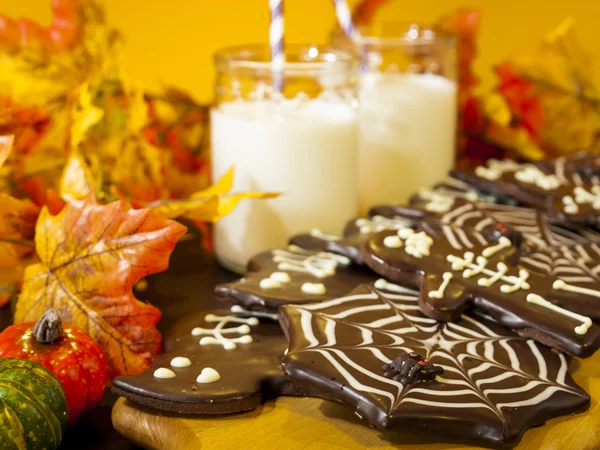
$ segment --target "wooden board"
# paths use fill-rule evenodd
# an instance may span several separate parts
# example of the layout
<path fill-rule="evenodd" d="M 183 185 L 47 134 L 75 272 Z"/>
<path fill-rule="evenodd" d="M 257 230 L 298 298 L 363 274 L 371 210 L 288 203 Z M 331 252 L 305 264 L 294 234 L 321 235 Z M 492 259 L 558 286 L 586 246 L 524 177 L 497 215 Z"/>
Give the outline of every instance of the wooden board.
<path fill-rule="evenodd" d="M 428 436 L 416 437 L 402 430 L 384 431 L 369 428 L 354 415 L 351 408 L 337 403 L 311 398 L 281 398 L 267 402 L 255 411 L 230 416 L 188 417 L 158 413 L 152 410 L 137 406 L 121 398 L 116 403 L 112 412 L 113 425 L 120 433 L 142 447 L 161 450 L 214 449 L 325 449 L 421 449 L 425 448 L 434 450 L 471 449 L 475 447 L 432 441 Z M 600 353 L 591 359 L 574 361 L 574 379 L 593 397 L 590 409 L 585 413 L 551 420 L 545 426 L 528 431 L 517 448 L 523 450 L 600 450 Z"/>

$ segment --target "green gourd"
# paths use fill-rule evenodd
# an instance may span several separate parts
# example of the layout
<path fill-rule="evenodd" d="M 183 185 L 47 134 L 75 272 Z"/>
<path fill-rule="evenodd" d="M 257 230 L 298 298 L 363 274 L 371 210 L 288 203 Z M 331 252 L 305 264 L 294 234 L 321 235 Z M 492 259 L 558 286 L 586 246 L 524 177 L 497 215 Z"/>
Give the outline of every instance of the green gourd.
<path fill-rule="evenodd" d="M 65 431 L 68 420 L 68 413 L 65 393 L 62 386 L 56 377 L 40 364 L 28 360 L 8 358 L 0 358 L 0 450 L 54 450 L 59 446 Z"/>

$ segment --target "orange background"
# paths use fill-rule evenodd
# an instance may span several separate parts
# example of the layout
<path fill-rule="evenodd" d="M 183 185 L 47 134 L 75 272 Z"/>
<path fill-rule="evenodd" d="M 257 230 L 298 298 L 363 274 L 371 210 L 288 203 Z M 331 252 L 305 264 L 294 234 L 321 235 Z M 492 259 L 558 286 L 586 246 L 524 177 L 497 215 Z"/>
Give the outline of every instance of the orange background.
<path fill-rule="evenodd" d="M 199 100 L 211 100 L 214 75 L 212 55 L 218 48 L 229 45 L 256 42 L 266 42 L 268 25 L 268 0 L 104 0 L 110 24 L 122 31 L 126 41 L 124 60 L 125 68 L 129 76 L 151 87 L 163 84 L 176 85 L 191 93 Z M 579 40 L 596 61 L 600 61 L 600 44 L 598 40 L 598 18 L 600 14 L 600 0 L 392 0 L 377 14 L 391 20 L 431 22 L 441 15 L 461 6 L 469 6 L 481 9 L 483 14 L 476 71 L 482 78 L 484 86 L 492 84 L 494 80 L 490 68 L 496 63 L 520 51 L 533 49 L 543 36 L 567 16 L 575 17 Z M 326 43 L 334 23 L 334 13 L 331 0 L 285 0 L 286 24 L 286 37 L 291 42 Z M 26 16 L 47 24 L 50 19 L 50 0 L 0 0 L 0 11 L 13 17 Z M 600 78 L 596 72 L 594 78 L 600 86 Z M 357 0 L 348 2 L 355 5 Z"/>

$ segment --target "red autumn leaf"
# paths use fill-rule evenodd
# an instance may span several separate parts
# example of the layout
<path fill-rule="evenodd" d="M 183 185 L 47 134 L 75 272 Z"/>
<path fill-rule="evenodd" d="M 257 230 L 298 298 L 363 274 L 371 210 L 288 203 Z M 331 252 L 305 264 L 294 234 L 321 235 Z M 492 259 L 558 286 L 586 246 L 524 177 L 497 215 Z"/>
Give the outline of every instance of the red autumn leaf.
<path fill-rule="evenodd" d="M 544 125 L 543 108 L 538 97 L 534 83 L 524 78 L 509 61 L 496 67 L 495 70 L 499 78 L 498 92 L 503 95 L 512 112 L 514 124 L 525 128 L 533 139 L 537 138 L 541 129 Z"/>
<path fill-rule="evenodd" d="M 120 201 L 102 206 L 90 199 L 86 201 L 70 201 L 55 217 L 44 207 L 37 222 L 35 241 L 40 263 L 27 267 L 22 292 L 16 305 L 15 323 L 33 321 L 49 308 L 60 309 L 65 322 L 86 330 L 103 348 L 109 360 L 110 377 L 138 373 L 149 367 L 161 348 L 161 337 L 156 326 L 161 314 L 157 308 L 137 300 L 131 292 L 134 284 L 147 275 L 165 270 L 171 253 L 180 236 L 186 231 L 185 227 L 173 221 L 161 218 L 148 209 L 132 210 L 126 202 Z"/>
<path fill-rule="evenodd" d="M 82 25 L 80 16 L 81 0 L 56 0 L 52 1 L 53 18 L 52 23 L 47 27 L 43 27 L 29 19 L 15 20 L 0 14 L 0 48 L 4 48 L 10 51 L 17 51 L 24 47 L 35 49 L 45 52 L 57 52 L 67 50 L 76 45 L 80 37 Z"/>
<path fill-rule="evenodd" d="M 389 2 L 389 0 L 363 0 L 358 3 L 354 9 L 352 14 L 353 22 L 357 25 L 361 25 L 370 23 L 375 15 L 378 9 L 384 4 Z"/>

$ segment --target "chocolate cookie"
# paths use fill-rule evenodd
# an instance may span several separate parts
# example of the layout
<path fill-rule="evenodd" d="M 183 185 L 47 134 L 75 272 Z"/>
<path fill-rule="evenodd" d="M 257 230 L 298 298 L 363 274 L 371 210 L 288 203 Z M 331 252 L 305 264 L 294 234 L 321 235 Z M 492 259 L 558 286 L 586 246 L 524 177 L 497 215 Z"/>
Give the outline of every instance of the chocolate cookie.
<path fill-rule="evenodd" d="M 362 286 L 348 296 L 319 304 L 288 306 L 280 308 L 280 321 L 289 341 L 289 350 L 282 362 L 284 372 L 294 381 L 320 391 L 354 407 L 356 414 L 373 426 L 383 429 L 397 426 L 424 434 L 475 440 L 496 446 L 516 444 L 527 429 L 540 425 L 551 418 L 588 409 L 590 398 L 568 375 L 568 358 L 487 320 L 464 315 L 455 322 L 441 323 L 423 316 L 418 309 L 418 297 L 408 294 L 391 294 Z"/>
<path fill-rule="evenodd" d="M 294 236 L 289 243 L 306 250 L 311 250 L 324 251 L 348 257 L 355 264 L 360 265 L 364 265 L 364 261 L 362 257 L 362 247 L 367 240 L 378 232 L 385 230 L 394 230 L 415 225 L 415 223 L 405 218 L 395 216 L 391 213 L 388 218 L 380 215 L 375 215 L 372 217 L 360 217 L 350 220 L 345 228 L 344 233 L 342 237 L 324 234 L 319 229 L 314 229 L 310 233 Z"/>
<path fill-rule="evenodd" d="M 275 312 L 280 305 L 289 304 L 311 303 L 330 299 L 346 294 L 362 283 L 374 282 L 378 277 L 366 268 L 357 267 L 350 258 L 329 252 L 305 250 L 295 245 L 291 245 L 284 249 L 278 249 L 263 253 L 251 259 L 245 276 L 240 281 L 218 285 L 215 290 L 216 295 L 219 300 L 243 306 L 250 310 Z"/>
<path fill-rule="evenodd" d="M 596 226 L 600 226 L 600 157 L 589 153 L 582 152 L 570 156 L 533 164 L 520 164 L 513 161 L 503 161 L 491 160 L 484 166 L 480 166 L 472 170 L 454 170 L 451 175 L 493 195 L 507 195 L 526 205 L 542 210 L 560 222 Z"/>
<path fill-rule="evenodd" d="M 376 272 L 388 279 L 420 288 L 420 309 L 428 316 L 438 320 L 449 321 L 459 318 L 466 305 L 470 304 L 503 325 L 551 347 L 582 357 L 588 357 L 600 347 L 600 328 L 592 323 L 591 318 L 574 312 L 591 302 L 599 302 L 600 291 L 584 292 L 555 276 L 540 275 L 518 266 L 519 251 L 506 236 L 501 236 L 491 243 L 477 230 L 423 222 L 419 230 L 406 229 L 396 232 L 381 232 L 369 242 L 364 252 L 365 263 Z"/>
<path fill-rule="evenodd" d="M 322 233 L 319 229 L 315 229 L 308 233 L 294 236 L 290 239 L 289 244 L 306 250 L 315 251 L 324 251 L 347 257 L 355 264 L 360 265 L 364 265 L 361 249 L 361 240 L 350 238 L 349 239 L 339 236 L 329 235 Z"/>
<path fill-rule="evenodd" d="M 310 390 L 293 384 L 283 374 L 280 367 L 280 360 L 288 345 L 278 323 L 264 323 L 253 317 L 235 315 L 226 310 L 196 312 L 179 320 L 165 335 L 165 353 L 158 357 L 152 367 L 140 375 L 117 377 L 113 383 L 113 392 L 137 403 L 167 411 L 189 414 L 225 414 L 255 409 L 264 399 L 282 395 L 311 395 Z"/>
<path fill-rule="evenodd" d="M 409 217 L 414 220 L 424 220 L 435 221 L 458 227 L 471 227 L 484 233 L 491 233 L 499 231 L 508 236 L 526 252 L 568 245 L 585 244 L 596 241 L 600 241 L 600 233 L 594 229 L 572 226 L 560 225 L 546 214 L 538 210 L 528 208 L 471 201 L 463 198 L 440 198 L 418 194 L 411 199 L 410 206 L 382 206 L 372 209 L 373 214 L 379 214 Z"/>
<path fill-rule="evenodd" d="M 564 295 L 573 297 L 569 303 L 569 308 L 575 312 L 588 316 L 596 322 L 600 322 L 600 246 L 597 242 L 584 245 L 565 246 L 532 253 L 520 258 L 519 265 L 527 270 L 543 275 L 557 278 L 554 284 L 557 288 L 565 290 Z"/>

